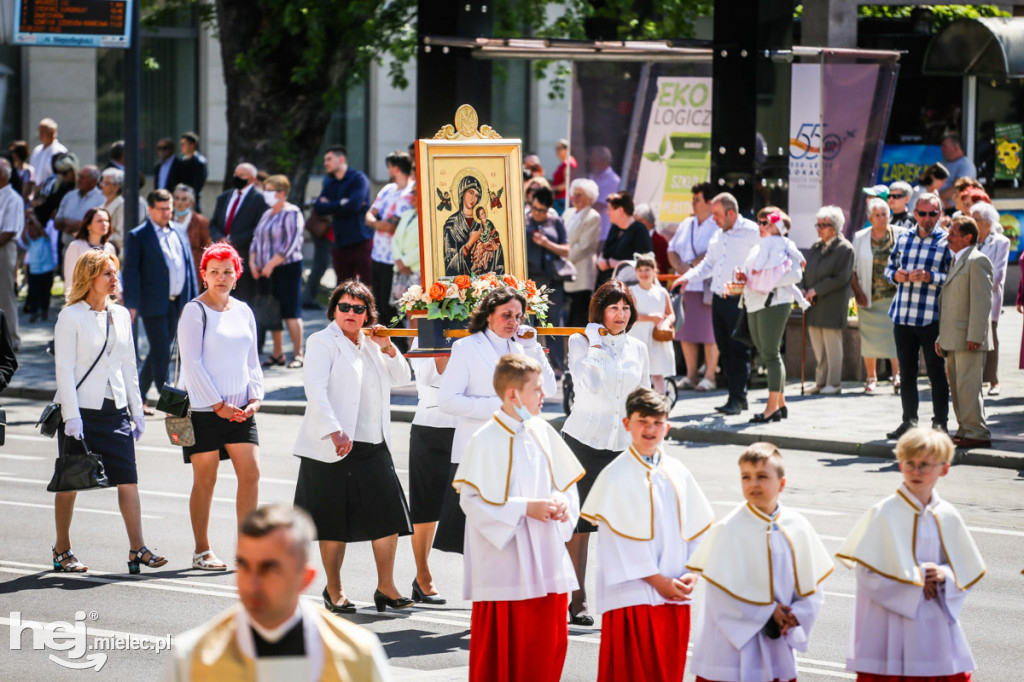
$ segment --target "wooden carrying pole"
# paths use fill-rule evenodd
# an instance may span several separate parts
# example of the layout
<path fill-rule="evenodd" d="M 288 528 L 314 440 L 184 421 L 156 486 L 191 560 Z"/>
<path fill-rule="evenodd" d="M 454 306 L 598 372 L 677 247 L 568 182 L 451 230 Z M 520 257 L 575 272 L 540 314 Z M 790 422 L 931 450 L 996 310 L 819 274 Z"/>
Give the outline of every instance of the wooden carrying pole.
<path fill-rule="evenodd" d="M 542 336 L 568 336 L 576 333 L 585 334 L 585 327 L 541 327 L 536 329 L 537 335 Z M 416 329 L 396 328 L 383 328 L 377 330 L 376 336 L 397 337 L 414 337 L 418 334 Z M 452 329 L 444 331 L 444 336 L 448 338 L 461 338 L 471 335 L 467 329 Z M 369 335 L 374 331 L 370 328 L 363 328 L 363 333 Z M 600 331 L 601 335 L 607 335 L 607 331 L 603 327 Z M 533 338 L 531 333 L 521 338 Z"/>

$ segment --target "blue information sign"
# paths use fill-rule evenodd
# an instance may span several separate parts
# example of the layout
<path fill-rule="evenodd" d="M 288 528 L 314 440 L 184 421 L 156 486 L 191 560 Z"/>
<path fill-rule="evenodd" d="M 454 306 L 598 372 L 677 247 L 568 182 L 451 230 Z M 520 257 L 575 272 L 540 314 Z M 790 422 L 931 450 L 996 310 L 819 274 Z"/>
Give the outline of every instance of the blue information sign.
<path fill-rule="evenodd" d="M 130 32 L 132 5 L 136 0 L 15 0 L 14 44 L 28 46 L 129 48 L 131 36 Z"/>

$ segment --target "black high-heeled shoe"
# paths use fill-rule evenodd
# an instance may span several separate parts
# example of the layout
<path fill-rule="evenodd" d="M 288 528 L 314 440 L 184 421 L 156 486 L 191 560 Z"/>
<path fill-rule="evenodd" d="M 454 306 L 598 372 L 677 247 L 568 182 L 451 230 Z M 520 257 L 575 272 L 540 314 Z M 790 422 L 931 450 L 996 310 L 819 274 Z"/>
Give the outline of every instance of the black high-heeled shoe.
<path fill-rule="evenodd" d="M 788 417 L 788 407 L 784 405 L 779 408 L 779 412 L 781 413 L 781 418 L 783 419 L 787 419 Z"/>
<path fill-rule="evenodd" d="M 781 413 L 783 408 L 781 408 L 768 415 L 758 414 L 751 418 L 748 423 L 758 424 L 772 422 L 779 422 L 782 417 Z"/>
<path fill-rule="evenodd" d="M 326 586 L 322 594 L 324 602 L 324 607 L 329 611 L 336 614 L 347 614 L 356 613 L 357 609 L 353 603 L 347 599 L 341 604 L 334 604 L 331 600 Z"/>
<path fill-rule="evenodd" d="M 391 598 L 376 589 L 373 597 L 374 603 L 378 612 L 384 612 L 386 607 L 398 610 L 411 607 L 415 603 L 412 599 L 405 597 Z"/>
<path fill-rule="evenodd" d="M 415 578 L 412 584 L 412 599 L 416 602 L 432 605 L 442 605 L 446 604 L 446 599 L 437 594 L 429 595 L 425 594 L 418 585 L 418 582 Z"/>
<path fill-rule="evenodd" d="M 569 624 L 580 626 L 589 627 L 594 625 L 594 619 L 588 612 L 586 609 L 582 609 L 577 614 L 573 615 L 571 603 L 568 610 L 569 620 Z"/>

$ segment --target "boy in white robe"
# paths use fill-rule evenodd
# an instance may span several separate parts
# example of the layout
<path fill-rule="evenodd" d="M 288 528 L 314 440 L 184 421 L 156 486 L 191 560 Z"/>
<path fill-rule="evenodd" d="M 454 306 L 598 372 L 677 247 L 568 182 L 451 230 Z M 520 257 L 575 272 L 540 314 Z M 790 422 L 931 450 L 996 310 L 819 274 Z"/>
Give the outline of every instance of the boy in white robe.
<path fill-rule="evenodd" d="M 752 444 L 739 458 L 741 484 L 745 501 L 712 527 L 686 567 L 700 572 L 708 583 L 700 628 L 695 641 L 692 669 L 700 682 L 767 682 L 796 679 L 796 651 L 807 651 L 810 633 L 824 600 L 820 583 L 835 569 L 830 556 L 808 520 L 793 509 L 783 507 L 778 500 L 786 482 L 781 454 L 775 446 L 765 442 Z"/>
<path fill-rule="evenodd" d="M 460 505 L 466 515 L 464 558 L 464 598 L 473 602 L 471 629 L 469 679 L 473 682 L 489 682 L 493 680 L 558 682 L 568 648 L 568 595 L 578 584 L 565 544 L 571 537 L 580 512 L 576 483 L 585 473 L 581 465 L 550 424 L 536 417 L 543 403 L 542 368 L 536 360 L 521 354 L 508 354 L 501 358 L 494 373 L 494 386 L 503 406 L 471 438 L 452 483 L 460 494 Z"/>
<path fill-rule="evenodd" d="M 938 480 L 948 473 L 955 447 L 947 434 L 917 427 L 902 435 L 895 449 L 904 481 L 896 492 L 873 506 L 858 522 L 835 556 L 856 571 L 857 585 L 855 610 L 847 668 L 857 673 L 857 680 L 869 682 L 926 678 L 935 681 L 968 682 L 975 663 L 959 623 L 959 615 L 969 589 L 984 575 L 985 565 L 970 534 L 956 509 L 933 490 Z"/>
<path fill-rule="evenodd" d="M 633 444 L 613 460 L 597 477 L 580 514 L 598 527 L 597 607 L 603 613 L 598 682 L 625 680 L 632 682 L 679 682 L 683 679 L 690 628 L 690 596 L 698 576 L 686 571 L 686 563 L 701 536 L 714 522 L 711 506 L 684 463 L 664 455 L 660 446 L 668 431 L 670 403 L 664 395 L 643 386 L 628 394 L 624 424 Z"/>

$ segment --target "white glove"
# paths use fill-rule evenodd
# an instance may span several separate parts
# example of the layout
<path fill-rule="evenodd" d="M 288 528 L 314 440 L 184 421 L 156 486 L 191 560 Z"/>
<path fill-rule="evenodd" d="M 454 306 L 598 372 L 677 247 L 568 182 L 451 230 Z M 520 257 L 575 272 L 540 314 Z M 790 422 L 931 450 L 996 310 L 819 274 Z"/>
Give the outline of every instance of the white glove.
<path fill-rule="evenodd" d="M 538 336 L 535 328 L 528 325 L 520 325 L 517 331 L 517 337 L 523 348 L 527 350 L 538 347 Z M 533 335 L 529 338 L 524 338 L 524 335 L 529 333 Z"/>
<path fill-rule="evenodd" d="M 591 346 L 595 346 L 599 347 L 602 346 L 603 341 L 599 330 L 605 329 L 602 324 L 591 322 L 586 326 L 585 331 L 586 336 Z"/>
<path fill-rule="evenodd" d="M 72 418 L 65 423 L 64 431 L 66 436 L 80 440 L 82 440 L 84 436 L 84 426 L 82 418 Z"/>
<path fill-rule="evenodd" d="M 134 439 L 136 442 L 140 440 L 145 430 L 145 418 L 142 416 L 133 416 L 132 418 L 135 428 L 134 434 Z"/>

